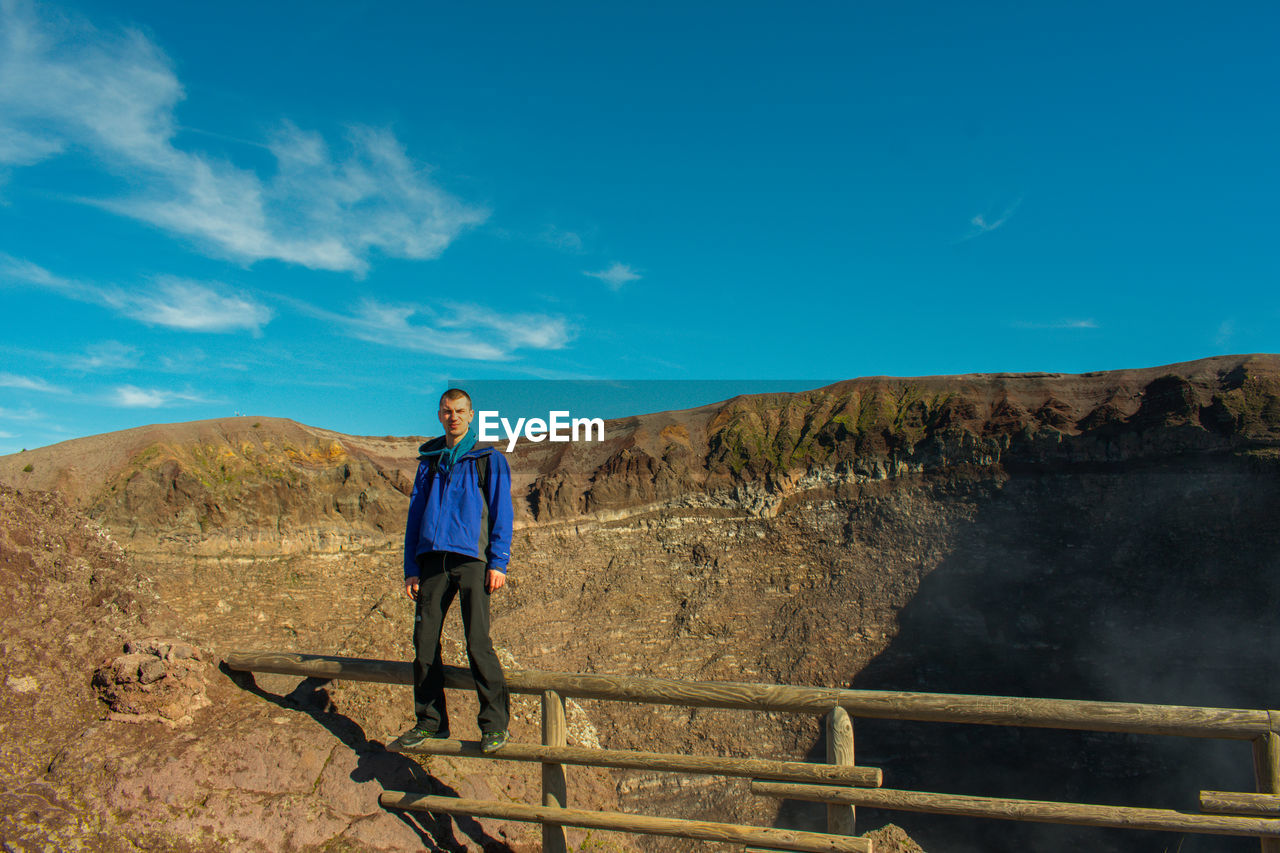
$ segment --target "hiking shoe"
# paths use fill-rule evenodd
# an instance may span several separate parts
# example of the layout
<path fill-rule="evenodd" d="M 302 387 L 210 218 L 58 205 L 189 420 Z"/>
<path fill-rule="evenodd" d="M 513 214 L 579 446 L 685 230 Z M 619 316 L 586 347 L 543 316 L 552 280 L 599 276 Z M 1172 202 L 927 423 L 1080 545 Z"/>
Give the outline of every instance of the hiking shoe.
<path fill-rule="evenodd" d="M 404 748 L 413 748 L 418 746 L 428 739 L 440 739 L 449 737 L 449 732 L 445 730 L 434 730 L 418 724 L 399 736 L 398 741 L 400 746 Z"/>
<path fill-rule="evenodd" d="M 497 732 L 486 732 L 482 734 L 481 743 L 481 749 L 483 753 L 491 753 L 498 750 L 507 744 L 509 740 L 509 734 L 506 730 Z"/>

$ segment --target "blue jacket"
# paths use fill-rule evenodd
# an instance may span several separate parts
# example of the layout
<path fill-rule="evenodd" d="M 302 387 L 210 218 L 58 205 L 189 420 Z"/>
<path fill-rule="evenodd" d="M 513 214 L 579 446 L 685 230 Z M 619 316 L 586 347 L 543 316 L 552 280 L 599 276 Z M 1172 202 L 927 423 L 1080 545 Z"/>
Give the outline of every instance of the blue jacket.
<path fill-rule="evenodd" d="M 488 567 L 505 573 L 510 556 L 513 518 L 510 469 L 504 454 L 491 447 L 473 448 L 461 456 L 443 472 L 438 451 L 445 446 L 443 435 L 422 445 L 406 523 L 404 558 L 405 578 L 419 576 L 417 556 L 432 551 L 446 551 L 483 559 Z M 482 494 L 476 462 L 482 456 L 488 456 L 487 496 Z"/>

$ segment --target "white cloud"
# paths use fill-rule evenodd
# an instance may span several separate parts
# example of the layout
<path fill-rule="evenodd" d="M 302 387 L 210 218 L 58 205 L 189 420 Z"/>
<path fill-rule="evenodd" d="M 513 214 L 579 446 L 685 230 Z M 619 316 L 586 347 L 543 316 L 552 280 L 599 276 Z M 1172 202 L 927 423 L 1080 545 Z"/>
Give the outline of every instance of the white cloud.
<path fill-rule="evenodd" d="M 573 254 L 581 254 L 584 250 L 584 241 L 581 235 L 573 231 L 561 229 L 554 225 L 547 225 L 539 235 L 541 241 L 561 251 Z"/>
<path fill-rule="evenodd" d="M 1048 323 L 1038 322 L 1018 321 L 1013 324 L 1016 328 L 1045 330 L 1086 330 L 1099 328 L 1099 324 L 1093 319 L 1067 319 Z"/>
<path fill-rule="evenodd" d="M 56 276 L 46 269 L 34 263 L 8 255 L 0 252 L 0 280 L 5 279 L 35 285 L 62 292 L 74 290 L 76 286 L 73 282 Z"/>
<path fill-rule="evenodd" d="M 0 387 L 10 388 L 47 393 L 67 393 L 66 389 L 52 385 L 44 380 L 7 373 L 0 373 Z"/>
<path fill-rule="evenodd" d="M 15 128 L 0 125 L 0 164 L 15 166 L 32 165 L 50 157 L 59 152 L 62 146 L 58 143 Z"/>
<path fill-rule="evenodd" d="M 387 305 L 367 300 L 360 307 L 354 317 L 344 318 L 350 334 L 358 339 L 409 350 L 481 360 L 503 360 L 508 354 L 499 345 L 478 338 L 469 331 L 449 332 L 432 325 L 429 321 L 432 312 L 417 307 L 405 305 Z M 417 314 L 428 318 L 428 322 L 412 323 Z"/>
<path fill-rule="evenodd" d="M 209 285 L 180 278 L 164 277 L 157 280 L 152 290 L 139 292 L 113 291 L 106 296 L 107 302 L 125 314 L 147 324 L 193 331 L 222 332 L 244 329 L 256 332 L 274 316 L 271 310 L 247 297 L 227 292 L 220 292 Z"/>
<path fill-rule="evenodd" d="M 123 385 L 115 388 L 108 400 L 109 404 L 125 408 L 158 408 L 176 405 L 209 402 L 201 396 L 188 391 L 183 392 L 159 389 L 145 389 L 130 385 Z"/>
<path fill-rule="evenodd" d="M 158 276 L 145 286 L 127 288 L 104 286 L 62 278 L 35 264 L 0 253 L 0 283 L 6 279 L 43 287 L 76 300 L 102 305 L 146 324 L 199 332 L 228 332 L 242 329 L 256 333 L 273 318 L 273 311 L 248 296 L 233 292 L 223 284 L 199 282 L 171 276 Z"/>
<path fill-rule="evenodd" d="M 353 338 L 407 350 L 463 359 L 487 361 L 509 360 L 517 349 L 559 349 L 573 338 L 572 330 L 562 317 L 532 314 L 498 316 L 483 307 L 468 305 L 447 305 L 440 309 L 410 304 L 388 304 L 365 299 L 352 315 L 334 313 L 300 302 L 295 303 L 298 310 L 337 325 Z"/>
<path fill-rule="evenodd" d="M 628 265 L 616 262 L 606 270 L 596 272 L 584 271 L 585 275 L 597 278 L 607 283 L 612 290 L 618 290 L 623 284 L 643 278 Z"/>
<path fill-rule="evenodd" d="M 27 407 L 19 411 L 0 407 L 0 419 L 11 421 L 35 421 L 40 420 L 45 417 L 44 414 L 30 407 Z"/>
<path fill-rule="evenodd" d="M 7 162 L 22 164 L 57 153 L 74 144 L 135 162 L 172 160 L 174 152 L 167 142 L 173 133 L 173 108 L 184 95 L 166 57 L 137 31 L 128 30 L 116 35 L 103 34 L 87 22 L 62 16 L 57 21 L 40 21 L 30 3 L 8 0 L 0 5 L 0 18 L 4 25 L 4 57 L 0 66 L 0 102 L 10 138 L 20 139 Z"/>
<path fill-rule="evenodd" d="M 500 314 L 477 306 L 465 305 L 447 305 L 437 324 L 443 328 L 461 328 L 474 330 L 504 342 L 510 349 L 523 348 L 545 350 L 563 349 L 572 339 L 573 332 L 564 318 L 533 314 Z"/>
<path fill-rule="evenodd" d="M 203 369 L 207 361 L 207 355 L 203 350 L 193 347 L 184 347 L 181 351 L 162 355 L 155 361 L 157 369 L 172 373 L 184 374 Z"/>
<path fill-rule="evenodd" d="M 72 357 L 67 366 L 72 369 L 89 372 L 96 371 L 124 370 L 136 367 L 139 361 L 139 351 L 134 347 L 115 341 L 109 341 L 88 346 L 84 354 Z"/>
<path fill-rule="evenodd" d="M 1235 332 L 1235 326 L 1233 320 L 1224 320 L 1218 327 L 1215 339 L 1215 346 L 1221 349 L 1225 349 L 1230 344 Z"/>
<path fill-rule="evenodd" d="M 40 21 L 29 6 L 6 0 L 0 6 L 0 165 L 26 166 L 71 150 L 86 152 L 109 171 L 127 178 L 134 195 L 90 202 L 192 239 L 214 252 L 248 262 L 273 259 L 316 269 L 364 273 L 372 249 L 409 260 L 436 258 L 463 230 L 486 220 L 488 212 L 455 199 L 431 181 L 428 169 L 413 162 L 391 131 L 357 127 L 349 129 L 343 154 L 334 154 L 320 135 L 285 122 L 265 146 L 275 159 L 275 173 L 265 180 L 252 170 L 176 144 L 175 108 L 185 95 L 169 58 L 138 31 L 106 34 L 81 21 Z"/>
<path fill-rule="evenodd" d="M 987 213 L 979 213 L 970 220 L 971 230 L 956 242 L 962 242 L 990 232 L 999 229 L 1011 218 L 1022 202 L 1022 198 L 1018 198 L 999 214 L 990 218 Z"/>

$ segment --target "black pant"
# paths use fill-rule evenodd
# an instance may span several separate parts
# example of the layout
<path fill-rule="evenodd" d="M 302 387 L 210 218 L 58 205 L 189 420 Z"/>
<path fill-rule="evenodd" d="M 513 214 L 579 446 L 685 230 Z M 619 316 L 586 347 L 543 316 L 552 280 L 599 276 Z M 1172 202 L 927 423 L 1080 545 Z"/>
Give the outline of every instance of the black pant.
<path fill-rule="evenodd" d="M 461 591 L 462 614 L 470 669 L 475 682 L 480 705 L 478 721 L 481 732 L 506 731 L 509 720 L 509 697 L 503 672 L 490 638 L 489 593 L 485 591 L 486 564 L 472 557 L 446 552 L 430 552 L 417 557 L 420 575 L 414 630 L 414 700 L 418 724 L 430 730 L 449 731 L 449 723 L 444 694 L 444 676 L 440 641 L 444 620 L 455 596 Z"/>

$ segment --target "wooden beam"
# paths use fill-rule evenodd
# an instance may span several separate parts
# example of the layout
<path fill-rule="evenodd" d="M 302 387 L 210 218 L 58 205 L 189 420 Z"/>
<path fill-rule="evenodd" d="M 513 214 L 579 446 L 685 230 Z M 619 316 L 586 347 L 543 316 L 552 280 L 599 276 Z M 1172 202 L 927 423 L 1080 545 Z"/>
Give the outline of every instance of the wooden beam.
<path fill-rule="evenodd" d="M 872 844 L 868 840 L 809 832 L 618 813 L 544 807 L 398 792 L 384 792 L 379 799 L 382 806 L 419 811 L 532 822 L 547 822 L 559 825 L 615 831 L 648 834 L 759 846 L 777 850 L 820 852 L 841 851 L 848 853 L 872 853 Z"/>
<path fill-rule="evenodd" d="M 1268 711 L 1035 698 L 859 690 L 730 682 L 699 682 L 665 679 L 515 670 L 506 673 L 510 691 L 534 695 L 553 689 L 565 698 L 586 698 L 656 704 L 824 714 L 837 704 L 855 717 L 1018 726 L 1251 740 L 1272 731 Z M 411 684 L 410 663 L 272 652 L 232 652 L 224 660 L 233 669 L 339 679 Z M 446 667 L 446 687 L 471 689 L 470 673 L 458 667 Z"/>
<path fill-rule="evenodd" d="M 854 804 L 869 807 L 950 815 L 1087 826 L 1265 837 L 1280 837 L 1280 819 L 1211 815 L 1157 809 L 996 798 L 885 789 L 864 789 L 756 781 L 751 784 L 752 793 L 781 798 Z"/>
<path fill-rule="evenodd" d="M 837 706 L 826 717 L 826 757 L 829 764 L 837 766 L 854 766 L 854 735 L 851 721 L 847 711 Z M 827 831 L 831 833 L 851 836 L 855 834 L 855 810 L 853 805 L 834 803 L 828 803 L 826 807 L 827 811 Z"/>
<path fill-rule="evenodd" d="M 407 662 L 296 653 L 238 651 L 229 653 L 223 659 L 228 667 L 235 670 L 334 679 L 388 683 L 409 685 L 413 683 L 412 662 Z M 460 686 L 449 683 L 452 672 L 461 668 L 446 666 L 446 686 Z"/>
<path fill-rule="evenodd" d="M 880 768 L 841 766 L 803 762 L 777 761 L 717 756 L 692 756 L 625 750 L 612 750 L 565 746 L 557 747 L 511 742 L 495 753 L 482 754 L 478 742 L 443 739 L 430 739 L 415 747 L 406 749 L 393 742 L 387 745 L 387 750 L 405 753 L 525 761 L 537 761 L 577 765 L 742 777 L 766 778 L 774 780 L 874 786 L 880 785 L 882 778 Z"/>
<path fill-rule="evenodd" d="M 564 701 L 555 691 L 545 691 L 542 695 L 542 740 L 544 747 L 563 748 L 567 743 L 567 728 Z M 567 783 L 563 763 L 544 762 L 541 767 L 542 783 L 542 806 L 562 809 L 567 806 Z M 563 826 L 550 823 L 542 823 L 543 853 L 567 853 L 567 843 Z"/>
<path fill-rule="evenodd" d="M 1203 812 L 1226 814 L 1268 816 L 1280 816 L 1280 795 L 1259 793 L 1208 791 L 1200 791 L 1200 806 Z"/>

